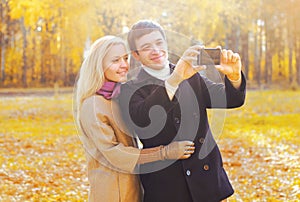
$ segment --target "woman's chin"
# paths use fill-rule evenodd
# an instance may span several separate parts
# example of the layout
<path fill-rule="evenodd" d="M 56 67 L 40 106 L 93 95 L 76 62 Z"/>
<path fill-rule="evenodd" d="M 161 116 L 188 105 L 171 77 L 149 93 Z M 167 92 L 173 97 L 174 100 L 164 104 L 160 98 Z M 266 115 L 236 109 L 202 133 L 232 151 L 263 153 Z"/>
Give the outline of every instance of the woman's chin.
<path fill-rule="evenodd" d="M 120 78 L 118 82 L 123 83 L 121 82 L 126 82 L 127 81 L 127 77 L 124 77 Z"/>

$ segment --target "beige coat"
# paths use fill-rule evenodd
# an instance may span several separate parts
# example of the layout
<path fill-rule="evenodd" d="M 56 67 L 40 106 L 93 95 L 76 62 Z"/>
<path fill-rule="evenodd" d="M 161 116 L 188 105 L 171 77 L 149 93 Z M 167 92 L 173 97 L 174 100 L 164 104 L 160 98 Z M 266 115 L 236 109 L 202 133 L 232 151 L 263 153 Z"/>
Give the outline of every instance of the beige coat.
<path fill-rule="evenodd" d="M 84 132 L 80 137 L 83 143 L 85 149 L 88 166 L 88 179 L 90 184 L 89 201 L 102 202 L 136 202 L 141 201 L 141 190 L 138 176 L 130 173 L 133 173 L 139 156 L 140 150 L 134 147 L 132 138 L 124 133 L 120 128 L 120 122 L 115 120 L 118 116 L 118 110 L 111 110 L 115 108 L 115 104 L 112 100 L 107 100 L 101 96 L 95 95 L 85 100 L 82 105 L 80 118 L 81 126 Z"/>

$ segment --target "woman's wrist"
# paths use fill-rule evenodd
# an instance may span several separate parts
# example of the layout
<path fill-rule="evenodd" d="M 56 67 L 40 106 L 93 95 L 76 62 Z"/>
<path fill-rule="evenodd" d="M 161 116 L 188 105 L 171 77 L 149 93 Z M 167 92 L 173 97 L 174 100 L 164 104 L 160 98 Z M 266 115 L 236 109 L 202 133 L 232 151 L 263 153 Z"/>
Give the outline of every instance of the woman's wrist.
<path fill-rule="evenodd" d="M 160 147 L 160 159 L 163 160 L 167 159 L 166 148 L 166 147 L 162 145 L 158 146 Z"/>

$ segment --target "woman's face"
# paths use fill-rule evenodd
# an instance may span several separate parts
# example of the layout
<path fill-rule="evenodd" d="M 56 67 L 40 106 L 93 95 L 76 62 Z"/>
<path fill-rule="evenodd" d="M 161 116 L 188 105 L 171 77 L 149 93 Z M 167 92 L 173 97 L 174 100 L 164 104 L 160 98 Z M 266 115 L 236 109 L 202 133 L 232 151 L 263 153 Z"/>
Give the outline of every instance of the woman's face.
<path fill-rule="evenodd" d="M 128 55 L 125 46 L 122 44 L 116 44 L 111 47 L 111 48 L 104 57 L 103 62 L 105 81 L 123 82 L 127 80 L 127 73 L 129 68 L 128 59 Z"/>

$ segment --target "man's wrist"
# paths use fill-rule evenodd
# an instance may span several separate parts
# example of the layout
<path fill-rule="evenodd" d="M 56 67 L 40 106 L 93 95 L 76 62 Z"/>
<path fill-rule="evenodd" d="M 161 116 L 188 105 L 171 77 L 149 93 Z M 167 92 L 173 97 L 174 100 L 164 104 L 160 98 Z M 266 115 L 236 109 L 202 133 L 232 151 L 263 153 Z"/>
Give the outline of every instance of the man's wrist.
<path fill-rule="evenodd" d="M 227 77 L 228 79 L 235 89 L 239 89 L 241 85 L 242 81 L 242 77 L 241 72 L 239 75 L 238 73 L 236 77 L 236 75 L 233 77 L 231 77 L 227 75 Z"/>
<path fill-rule="evenodd" d="M 240 82 L 242 75 L 241 77 L 241 72 L 239 73 L 228 75 L 226 75 L 229 80 L 229 81 L 234 82 Z"/>
<path fill-rule="evenodd" d="M 177 75 L 173 72 L 170 77 L 166 80 L 168 83 L 170 85 L 174 87 L 176 87 L 183 81 L 180 76 Z"/>
<path fill-rule="evenodd" d="M 165 83 L 165 87 L 170 100 L 172 100 L 175 94 L 178 87 L 179 86 L 173 86 L 169 84 L 168 80 L 166 80 Z"/>

